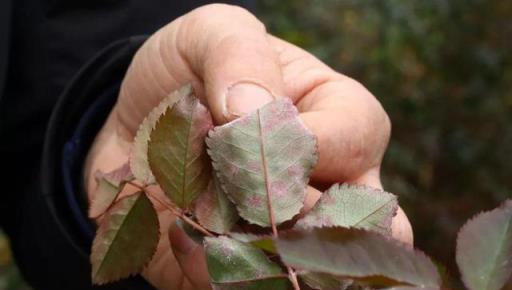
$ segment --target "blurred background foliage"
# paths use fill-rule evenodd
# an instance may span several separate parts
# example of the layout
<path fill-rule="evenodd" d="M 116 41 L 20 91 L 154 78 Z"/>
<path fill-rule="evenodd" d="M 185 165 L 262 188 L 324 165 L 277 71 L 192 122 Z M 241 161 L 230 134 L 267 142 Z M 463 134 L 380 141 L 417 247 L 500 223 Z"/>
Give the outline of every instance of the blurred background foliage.
<path fill-rule="evenodd" d="M 285 1 L 260 0 L 259 14 L 271 32 L 310 51 L 335 69 L 360 81 L 380 100 L 391 118 L 393 126 L 392 138 L 383 165 L 383 182 L 386 189 L 399 195 L 401 204 L 411 220 L 415 235 L 415 244 L 456 274 L 454 259 L 456 233 L 468 218 L 480 211 L 493 208 L 512 195 L 512 1 L 450 0 L 411 1 L 407 0 L 365 1 L 305 0 Z"/>
<path fill-rule="evenodd" d="M 351 1 L 331 0 L 259 0 L 258 16 L 266 23 L 270 32 L 310 51 L 335 69 L 360 81 L 379 98 L 393 122 L 393 134 L 383 166 L 383 181 L 387 190 L 399 194 L 401 204 L 409 216 L 414 229 L 416 245 L 440 262 L 447 265 L 452 274 L 457 274 L 454 265 L 454 245 L 457 231 L 469 217 L 480 211 L 495 207 L 512 194 L 512 1 L 460 0 L 438 0 L 420 1 L 398 0 Z M 0 233 L 0 290 L 15 290 L 26 289 L 12 264 L 6 240 Z"/>

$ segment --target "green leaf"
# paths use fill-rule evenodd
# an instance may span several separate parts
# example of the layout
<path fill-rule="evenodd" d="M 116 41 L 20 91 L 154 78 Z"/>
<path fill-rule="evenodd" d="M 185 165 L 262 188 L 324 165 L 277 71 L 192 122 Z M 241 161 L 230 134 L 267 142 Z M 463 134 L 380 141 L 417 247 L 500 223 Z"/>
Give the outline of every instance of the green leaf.
<path fill-rule="evenodd" d="M 512 272 L 512 205 L 510 201 L 503 206 L 488 212 L 481 213 L 466 223 L 459 232 L 457 242 L 456 258 L 462 277 L 464 283 L 470 290 L 497 290 L 503 287 L 509 278 Z"/>
<path fill-rule="evenodd" d="M 92 267 L 92 280 L 94 284 L 102 284 L 118 280 L 140 272 L 143 268 L 151 259 L 156 249 L 159 238 L 159 223 L 157 215 L 150 201 L 145 194 L 139 192 L 122 199 L 113 206 L 106 214 L 97 231 L 92 247 L 91 261 Z"/>
<path fill-rule="evenodd" d="M 205 149 L 204 140 L 208 132 L 213 126 L 213 122 L 209 112 L 193 94 L 188 94 L 178 101 L 172 108 L 168 108 L 164 114 L 160 116 L 155 127 L 151 133 L 148 145 L 148 159 L 151 170 L 161 188 L 174 203 L 181 208 L 188 208 L 201 192 L 205 190 L 210 178 L 210 163 Z"/>
<path fill-rule="evenodd" d="M 332 275 L 321 273 L 315 273 L 307 272 L 305 273 L 301 273 L 298 275 L 301 280 L 310 287 L 314 289 L 321 290 L 345 290 L 351 285 L 352 281 L 349 279 L 343 279 Z"/>
<path fill-rule="evenodd" d="M 112 204 L 118 196 L 127 182 L 133 180 L 134 176 L 131 172 L 129 164 L 125 163 L 120 167 L 108 173 L 104 173 L 100 171 L 95 173 L 95 178 L 97 183 L 97 187 L 95 191 L 94 196 L 89 209 L 89 217 L 96 218 L 102 215 Z"/>
<path fill-rule="evenodd" d="M 161 115 L 169 108 L 170 108 L 179 100 L 186 96 L 192 94 L 192 85 L 186 85 L 175 91 L 161 101 L 159 105 L 153 109 L 140 125 L 133 142 L 130 158 L 130 167 L 136 179 L 146 184 L 155 184 L 155 179 L 151 171 L 148 161 L 148 142 L 150 138 L 151 131 L 152 131 Z"/>
<path fill-rule="evenodd" d="M 277 253 L 277 250 L 276 250 L 274 241 L 271 236 L 267 235 L 259 235 L 248 233 L 240 233 L 232 232 L 234 233 L 230 233 L 230 237 L 236 240 L 241 242 L 248 243 L 255 247 L 263 250 L 270 253 L 275 254 Z"/>
<path fill-rule="evenodd" d="M 228 233 L 235 224 L 239 218 L 235 207 L 227 197 L 220 185 L 215 175 L 210 181 L 208 189 L 200 194 L 195 204 L 195 215 L 200 224 L 212 232 L 221 233 Z"/>
<path fill-rule="evenodd" d="M 249 115 L 222 126 L 214 128 L 207 139 L 208 151 L 213 161 L 213 165 L 224 189 L 230 198 L 235 204 L 241 216 L 249 222 L 262 226 L 272 226 L 272 217 L 276 225 L 288 220 L 298 213 L 303 206 L 308 181 L 310 173 L 317 160 L 316 152 L 317 148 L 315 136 L 306 128 L 298 116 L 297 110 L 289 99 L 283 98 L 268 104 Z"/>
<path fill-rule="evenodd" d="M 339 226 L 346 227 L 355 227 L 375 231 L 384 234 L 390 234 L 392 218 L 396 213 L 398 206 L 396 196 L 390 193 L 377 189 L 361 185 L 335 184 L 330 189 L 323 193 L 320 199 L 311 211 L 297 223 L 297 227 L 302 228 Z"/>
<path fill-rule="evenodd" d="M 278 265 L 268 259 L 262 250 L 253 247 L 247 244 L 225 237 L 219 237 L 217 238 L 205 238 L 205 244 L 206 258 L 211 281 L 213 289 L 224 290 L 265 290 L 269 289 L 276 290 L 286 290 L 289 286 L 287 276 Z"/>
<path fill-rule="evenodd" d="M 398 241 L 374 232 L 351 228 L 320 228 L 309 230 L 283 232 L 276 242 L 277 249 L 284 263 L 297 269 L 320 273 L 335 275 L 342 278 L 348 278 L 379 286 L 395 286 L 406 285 L 410 286 L 439 288 L 440 278 L 436 268 L 429 258 L 422 253 L 414 250 Z"/>

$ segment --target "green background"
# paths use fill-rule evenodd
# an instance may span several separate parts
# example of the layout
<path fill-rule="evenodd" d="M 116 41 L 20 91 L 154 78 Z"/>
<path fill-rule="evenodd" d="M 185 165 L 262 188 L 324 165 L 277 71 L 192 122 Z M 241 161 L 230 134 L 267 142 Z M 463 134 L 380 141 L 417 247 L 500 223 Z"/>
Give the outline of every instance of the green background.
<path fill-rule="evenodd" d="M 399 195 L 401 204 L 409 216 L 414 228 L 416 246 L 441 263 L 445 264 L 453 275 L 458 276 L 453 263 L 456 233 L 466 220 L 477 212 L 495 207 L 512 194 L 512 1 L 458 0 L 437 0 L 421 1 L 399 0 L 351 1 L 317 0 L 273 1 L 261 1 L 257 14 L 266 24 L 270 32 L 308 50 L 337 70 L 360 81 L 380 100 L 392 119 L 393 129 L 392 138 L 383 164 L 383 182 L 387 190 Z M 0 233 L 0 290 L 26 289 L 12 263 L 5 238 Z"/>

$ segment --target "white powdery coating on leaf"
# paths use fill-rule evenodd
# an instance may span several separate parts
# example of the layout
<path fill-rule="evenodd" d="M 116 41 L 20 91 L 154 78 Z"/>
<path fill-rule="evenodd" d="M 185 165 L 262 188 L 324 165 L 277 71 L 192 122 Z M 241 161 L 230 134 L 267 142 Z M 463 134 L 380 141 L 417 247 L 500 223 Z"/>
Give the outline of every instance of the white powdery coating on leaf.
<path fill-rule="evenodd" d="M 211 180 L 207 190 L 200 194 L 195 203 L 195 214 L 200 224 L 209 230 L 219 234 L 228 233 L 235 224 L 239 218 L 235 207 L 227 197 L 220 185 L 215 175 Z"/>
<path fill-rule="evenodd" d="M 335 184 L 324 193 L 313 209 L 309 212 L 297 223 L 297 227 L 302 228 L 338 226 L 361 228 L 378 232 L 384 234 L 391 234 L 391 227 L 392 219 L 396 214 L 398 207 L 397 199 L 395 195 L 376 188 L 372 188 L 364 185 Z"/>
<path fill-rule="evenodd" d="M 221 236 L 216 238 L 207 237 L 204 242 L 207 264 L 213 289 L 231 290 L 238 289 L 264 289 L 283 290 L 288 289 L 288 283 L 286 277 L 281 268 L 267 257 L 263 251 L 245 243 Z"/>
<path fill-rule="evenodd" d="M 136 179 L 146 184 L 155 184 L 155 179 L 150 169 L 150 168 L 147 156 L 148 146 L 148 140 L 149 142 L 151 132 L 155 126 L 159 118 L 167 109 L 172 107 L 177 101 L 186 96 L 192 94 L 192 85 L 186 85 L 175 91 L 167 97 L 156 107 L 149 114 L 140 125 L 133 142 L 130 159 L 130 164 L 131 170 Z"/>
<path fill-rule="evenodd" d="M 214 128 L 210 133 L 206 141 L 216 174 L 229 198 L 234 202 L 240 215 L 251 223 L 263 226 L 271 226 L 271 212 L 276 225 L 289 220 L 299 212 L 303 205 L 310 173 L 318 158 L 316 137 L 306 128 L 299 117 L 298 112 L 289 98 L 283 98 L 270 103 L 251 114 L 219 127 Z"/>

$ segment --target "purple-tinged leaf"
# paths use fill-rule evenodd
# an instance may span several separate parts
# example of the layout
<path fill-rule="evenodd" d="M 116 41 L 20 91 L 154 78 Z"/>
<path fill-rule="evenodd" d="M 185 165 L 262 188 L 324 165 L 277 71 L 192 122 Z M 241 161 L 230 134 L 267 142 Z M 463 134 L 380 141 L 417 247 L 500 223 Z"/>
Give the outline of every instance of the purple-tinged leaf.
<path fill-rule="evenodd" d="M 238 214 L 235 207 L 227 197 L 220 185 L 215 175 L 211 180 L 206 191 L 202 192 L 196 201 L 195 206 L 195 215 L 200 224 L 210 231 L 221 234 L 228 233 L 235 224 L 239 218 Z"/>
<path fill-rule="evenodd" d="M 308 181 L 310 173 L 317 160 L 316 150 L 317 150 L 316 138 L 304 125 L 298 115 L 297 109 L 287 97 L 268 104 L 251 114 L 219 127 L 214 128 L 207 139 L 208 151 L 213 161 L 213 165 L 223 187 L 230 198 L 235 204 L 241 216 L 249 222 L 262 226 L 271 226 L 273 221 L 275 225 L 279 224 L 290 219 L 297 214 L 303 206 Z"/>
<path fill-rule="evenodd" d="M 501 207 L 480 214 L 473 218 L 464 225 L 458 234 L 457 243 L 456 258 L 462 277 L 464 283 L 470 290 L 497 290 L 502 289 L 505 284 L 509 279 L 512 273 L 512 205 L 509 201 Z"/>
<path fill-rule="evenodd" d="M 145 184 L 155 184 L 155 179 L 151 171 L 148 160 L 148 142 L 150 138 L 151 131 L 152 131 L 161 115 L 169 108 L 170 108 L 179 100 L 186 96 L 192 94 L 192 85 L 186 85 L 175 91 L 161 101 L 159 105 L 153 109 L 140 125 L 133 142 L 130 159 L 130 167 L 136 179 L 139 180 Z"/>
<path fill-rule="evenodd" d="M 89 213 L 89 217 L 96 218 L 102 215 L 112 204 L 118 196 L 126 183 L 134 179 L 134 177 L 131 172 L 129 164 L 125 163 L 120 167 L 108 173 L 96 172 L 95 177 L 97 184 L 93 199 L 90 206 Z"/>
<path fill-rule="evenodd" d="M 237 290 L 241 289 L 248 290 L 265 290 L 269 289 L 276 290 L 286 290 L 289 286 L 287 276 L 277 264 L 269 260 L 262 250 L 255 248 L 250 245 L 225 237 L 220 237 L 216 238 L 205 238 L 205 247 L 207 264 L 213 290 Z"/>
<path fill-rule="evenodd" d="M 97 231 L 92 247 L 91 259 L 92 269 L 92 280 L 94 284 L 102 284 L 114 281 L 139 273 L 150 260 L 155 252 L 159 238 L 159 222 L 156 212 L 151 203 L 144 193 L 139 192 L 122 199 L 113 206 L 106 214 Z"/>
<path fill-rule="evenodd" d="M 361 185 L 335 184 L 330 189 L 323 193 L 320 199 L 310 212 L 297 223 L 297 227 L 302 228 L 339 226 L 360 228 L 375 231 L 384 234 L 390 234 L 392 218 L 396 215 L 398 207 L 396 196 L 390 193 L 377 189 Z"/>
<path fill-rule="evenodd" d="M 277 250 L 285 264 L 299 270 L 328 274 L 364 282 L 371 285 L 388 286 L 414 286 L 422 288 L 433 288 L 438 289 L 440 285 L 440 278 L 436 268 L 429 258 L 422 253 L 414 250 L 398 241 L 377 233 L 355 228 L 350 229 L 339 227 L 335 228 L 320 228 L 309 230 L 282 232 L 276 242 Z"/>
<path fill-rule="evenodd" d="M 211 169 L 204 142 L 207 133 L 213 126 L 213 122 L 209 112 L 193 94 L 188 94 L 178 101 L 172 108 L 168 108 L 164 114 L 160 116 L 150 136 L 150 140 L 148 144 L 148 159 L 151 170 L 161 188 L 174 203 L 181 208 L 188 208 L 201 192 L 205 190 L 209 182 Z"/>

